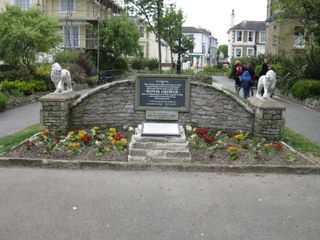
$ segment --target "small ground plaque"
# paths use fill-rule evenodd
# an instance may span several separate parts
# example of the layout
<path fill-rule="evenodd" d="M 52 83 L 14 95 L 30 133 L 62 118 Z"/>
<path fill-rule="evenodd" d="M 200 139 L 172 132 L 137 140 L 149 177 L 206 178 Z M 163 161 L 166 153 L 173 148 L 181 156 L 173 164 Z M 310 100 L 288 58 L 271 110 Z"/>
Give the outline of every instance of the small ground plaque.
<path fill-rule="evenodd" d="M 150 123 L 142 123 L 141 136 L 173 136 L 180 137 L 181 135 L 178 123 L 154 123 L 148 122 Z"/>
<path fill-rule="evenodd" d="M 146 113 L 146 120 L 163 120 L 174 121 L 178 121 L 178 112 L 176 111 L 159 111 L 147 110 Z"/>

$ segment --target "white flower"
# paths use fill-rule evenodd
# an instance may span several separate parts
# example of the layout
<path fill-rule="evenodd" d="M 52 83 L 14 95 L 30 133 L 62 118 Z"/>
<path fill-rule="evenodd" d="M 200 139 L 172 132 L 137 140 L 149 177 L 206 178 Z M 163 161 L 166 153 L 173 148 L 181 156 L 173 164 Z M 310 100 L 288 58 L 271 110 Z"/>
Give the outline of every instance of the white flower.
<path fill-rule="evenodd" d="M 129 132 L 133 132 L 134 130 L 134 128 L 133 127 L 129 127 L 128 130 Z"/>
<path fill-rule="evenodd" d="M 190 125 L 186 125 L 186 129 L 188 132 L 192 131 L 192 127 Z"/>
<path fill-rule="evenodd" d="M 127 130 L 129 127 L 126 125 L 124 125 L 123 128 L 125 130 Z"/>
<path fill-rule="evenodd" d="M 97 146 L 101 146 L 102 142 L 101 144 L 101 141 L 97 141 L 99 140 L 95 141 L 95 143 Z"/>

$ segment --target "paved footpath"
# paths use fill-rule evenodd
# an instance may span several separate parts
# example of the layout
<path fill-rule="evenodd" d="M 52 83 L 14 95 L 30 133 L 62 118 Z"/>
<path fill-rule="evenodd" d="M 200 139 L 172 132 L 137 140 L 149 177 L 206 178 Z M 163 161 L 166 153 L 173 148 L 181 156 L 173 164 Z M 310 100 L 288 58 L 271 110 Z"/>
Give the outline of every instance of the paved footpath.
<path fill-rule="evenodd" d="M 306 175 L 302 177 L 298 175 L 266 174 L 262 175 L 250 174 L 184 173 L 178 172 L 74 170 L 30 168 L 0 168 L 0 240 L 51 240 L 64 239 L 91 240 L 96 239 L 119 240 L 188 240 L 197 239 L 210 240 L 214 239 L 223 240 L 319 240 L 320 232 L 320 175 Z"/>
<path fill-rule="evenodd" d="M 301 134 L 313 141 L 320 144 L 320 112 L 311 110 L 305 107 L 298 104 L 293 103 L 275 96 L 274 99 L 282 103 L 286 108 L 286 126 L 292 129 L 296 132 Z M 224 76 L 215 76 L 212 78 L 223 85 L 223 87 L 234 91 L 234 80 L 228 78 Z M 239 93 L 242 95 L 242 92 Z"/>

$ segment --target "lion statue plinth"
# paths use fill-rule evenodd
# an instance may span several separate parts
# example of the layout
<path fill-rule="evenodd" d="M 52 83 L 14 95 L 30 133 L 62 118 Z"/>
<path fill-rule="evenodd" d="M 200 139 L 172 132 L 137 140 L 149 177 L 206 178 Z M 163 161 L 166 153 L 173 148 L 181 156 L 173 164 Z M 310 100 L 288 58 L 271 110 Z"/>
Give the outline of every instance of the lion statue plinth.
<path fill-rule="evenodd" d="M 259 78 L 257 90 L 256 97 L 263 100 L 267 100 L 271 99 L 273 93 L 275 89 L 276 83 L 276 74 L 273 70 L 269 70 L 267 73 Z M 262 93 L 262 88 L 264 91 L 263 96 Z"/>
<path fill-rule="evenodd" d="M 59 63 L 54 63 L 51 67 L 51 79 L 54 84 L 56 89 L 54 93 L 59 93 L 68 92 L 72 91 L 72 83 L 71 76 L 69 71 L 65 69 L 62 69 Z"/>

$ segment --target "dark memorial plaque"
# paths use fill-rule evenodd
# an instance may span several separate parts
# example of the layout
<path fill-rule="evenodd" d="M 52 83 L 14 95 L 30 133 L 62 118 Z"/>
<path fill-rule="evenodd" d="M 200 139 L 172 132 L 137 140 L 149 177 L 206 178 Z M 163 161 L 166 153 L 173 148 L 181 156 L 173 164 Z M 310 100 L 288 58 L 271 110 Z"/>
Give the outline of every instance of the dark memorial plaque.
<path fill-rule="evenodd" d="M 187 77 L 175 76 L 176 75 L 170 76 L 154 75 L 156 76 L 152 76 L 138 77 L 136 83 L 136 109 L 141 110 L 164 110 L 185 111 L 189 111 L 189 100 L 190 82 Z"/>

